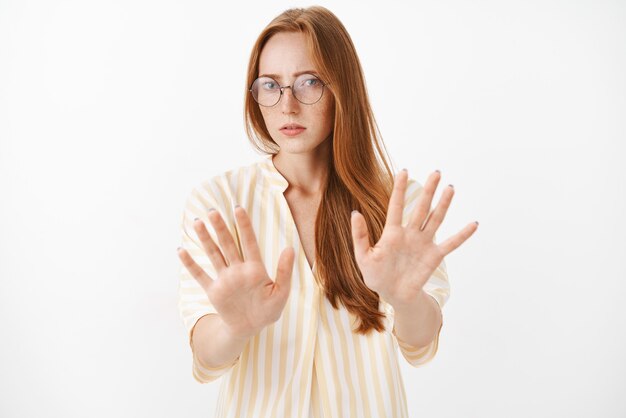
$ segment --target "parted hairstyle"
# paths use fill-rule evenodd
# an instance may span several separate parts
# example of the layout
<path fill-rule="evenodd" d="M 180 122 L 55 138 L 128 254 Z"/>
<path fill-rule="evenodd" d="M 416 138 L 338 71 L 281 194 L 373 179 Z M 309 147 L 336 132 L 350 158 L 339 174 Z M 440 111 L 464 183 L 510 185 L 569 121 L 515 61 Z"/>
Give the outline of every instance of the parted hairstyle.
<path fill-rule="evenodd" d="M 361 321 L 355 332 L 366 335 L 372 329 L 383 331 L 385 314 L 379 310 L 379 295 L 365 285 L 354 256 L 350 218 L 352 210 L 356 209 L 365 217 L 371 246 L 379 240 L 385 223 L 387 207 L 393 185 L 393 174 L 384 144 L 370 105 L 361 64 L 350 36 L 341 21 L 329 10 L 318 5 L 307 8 L 294 8 L 285 11 L 273 19 L 259 35 L 252 49 L 248 65 L 244 111 L 245 130 L 252 144 L 264 154 L 276 153 L 279 148 L 268 132 L 259 107 L 247 90 L 259 74 L 259 60 L 263 47 L 273 35 L 282 32 L 300 32 L 305 35 L 310 56 L 322 80 L 330 85 L 326 93 L 331 93 L 335 103 L 334 128 L 330 138 L 332 142 L 327 179 L 315 221 L 316 278 L 332 306 L 337 310 L 339 301 Z"/>

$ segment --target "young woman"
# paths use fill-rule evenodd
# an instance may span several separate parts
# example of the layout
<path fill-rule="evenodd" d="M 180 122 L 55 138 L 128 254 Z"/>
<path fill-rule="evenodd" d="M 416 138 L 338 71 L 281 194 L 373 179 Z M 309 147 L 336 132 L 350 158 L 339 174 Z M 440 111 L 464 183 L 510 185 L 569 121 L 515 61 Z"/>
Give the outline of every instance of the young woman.
<path fill-rule="evenodd" d="M 250 56 L 245 104 L 246 129 L 251 142 L 266 155 L 255 164 L 234 169 L 205 181 L 191 192 L 183 213 L 180 286 L 179 303 L 193 355 L 193 377 L 204 384 L 223 376 L 215 417 L 407 417 L 406 397 L 398 363 L 398 347 L 408 363 L 419 367 L 434 358 L 442 325 L 441 309 L 450 295 L 444 257 L 473 235 L 478 223 L 472 223 L 441 244 L 435 244 L 435 234 L 451 202 L 453 187 L 446 187 L 436 208 L 431 212 L 431 202 L 440 178 L 439 171 L 431 174 L 423 187 L 403 170 L 394 176 L 383 154 L 383 147 L 369 103 L 362 71 L 353 43 L 341 22 L 328 9 L 317 7 L 287 10 L 275 18 L 261 33 Z"/>

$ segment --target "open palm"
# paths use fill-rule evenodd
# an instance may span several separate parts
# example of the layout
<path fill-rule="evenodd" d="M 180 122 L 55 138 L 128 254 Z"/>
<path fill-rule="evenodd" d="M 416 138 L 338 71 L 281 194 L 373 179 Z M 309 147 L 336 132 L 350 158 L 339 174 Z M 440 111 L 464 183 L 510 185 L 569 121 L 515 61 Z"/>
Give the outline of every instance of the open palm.
<path fill-rule="evenodd" d="M 451 201 L 454 191 L 451 185 L 444 190 L 440 201 L 434 211 L 428 216 L 434 194 L 440 178 L 438 171 L 432 173 L 428 179 L 407 225 L 402 227 L 403 203 L 408 181 L 408 171 L 402 170 L 396 175 L 388 209 L 385 226 L 378 242 L 371 247 L 366 223 L 363 215 L 354 210 L 352 217 L 352 235 L 356 261 L 361 271 L 365 284 L 396 309 L 411 306 L 423 290 L 424 285 L 446 256 L 469 238 L 476 230 L 478 225 L 473 221 L 459 232 L 438 245 L 434 241 L 434 235 L 444 218 Z"/>
<path fill-rule="evenodd" d="M 293 248 L 289 247 L 282 252 L 279 258 L 275 282 L 270 278 L 264 265 L 251 222 L 245 210 L 239 206 L 235 208 L 236 219 L 241 231 L 245 261 L 239 252 L 233 238 L 219 213 L 215 209 L 209 212 L 208 217 L 216 232 L 221 249 L 215 243 L 201 220 L 195 219 L 194 227 L 203 247 L 218 275 L 217 279 L 210 277 L 191 257 L 184 249 L 179 250 L 179 257 L 185 266 L 202 287 L 223 321 L 233 335 L 239 337 L 249 337 L 255 335 L 266 326 L 278 320 L 289 296 L 295 255 Z"/>

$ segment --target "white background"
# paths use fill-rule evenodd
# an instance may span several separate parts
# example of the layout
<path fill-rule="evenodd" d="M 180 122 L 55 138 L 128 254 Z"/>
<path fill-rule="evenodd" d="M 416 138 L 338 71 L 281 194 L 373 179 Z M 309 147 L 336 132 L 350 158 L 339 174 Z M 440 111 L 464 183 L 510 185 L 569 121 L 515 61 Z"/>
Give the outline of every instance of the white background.
<path fill-rule="evenodd" d="M 374 111 L 396 169 L 408 167 L 409 175 L 422 183 L 434 168 L 443 172 L 435 203 L 446 183 L 455 184 L 456 194 L 438 235 L 441 241 L 476 219 L 481 223 L 474 236 L 446 259 L 452 291 L 445 312 L 439 351 L 433 362 L 416 369 L 401 362 L 411 417 L 622 417 L 626 415 L 625 255 L 626 3 L 618 1 L 494 1 L 368 2 L 321 1 L 342 20 L 352 37 L 362 61 Z M 0 417 L 212 417 L 219 381 L 203 386 L 193 380 L 187 337 L 175 304 L 180 264 L 176 254 L 184 199 L 201 180 L 259 159 L 242 130 L 246 62 L 257 35 L 273 17 L 288 7 L 312 5 L 298 2 L 119 1 L 0 1 Z"/>

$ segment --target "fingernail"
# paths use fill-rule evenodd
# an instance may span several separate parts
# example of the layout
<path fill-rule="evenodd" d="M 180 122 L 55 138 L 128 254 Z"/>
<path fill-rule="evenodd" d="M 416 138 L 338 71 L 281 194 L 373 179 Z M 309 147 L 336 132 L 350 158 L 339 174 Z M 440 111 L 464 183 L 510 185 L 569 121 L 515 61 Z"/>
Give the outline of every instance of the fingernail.
<path fill-rule="evenodd" d="M 451 184 L 447 185 L 452 188 L 453 188 L 455 187 Z"/>
<path fill-rule="evenodd" d="M 408 169 L 407 168 L 403 168 L 402 171 L 408 172 Z"/>
<path fill-rule="evenodd" d="M 358 213 L 358 211 L 357 210 L 353 210 L 351 213 L 351 215 L 355 215 L 353 214 Z"/>
<path fill-rule="evenodd" d="M 194 222 L 198 220 L 199 219 L 197 216 L 195 219 L 194 217 Z"/>
<path fill-rule="evenodd" d="M 242 207 L 238 204 L 234 207 L 237 208 Z"/>
<path fill-rule="evenodd" d="M 177 251 L 178 253 L 181 249 L 181 247 L 177 247 Z"/>
<path fill-rule="evenodd" d="M 477 221 L 474 222 L 476 223 L 474 224 L 479 225 L 479 222 Z"/>
<path fill-rule="evenodd" d="M 212 208 L 209 209 L 209 212 L 213 211 L 216 209 L 212 207 Z"/>
<path fill-rule="evenodd" d="M 434 170 L 438 173 L 441 173 L 440 170 Z"/>

